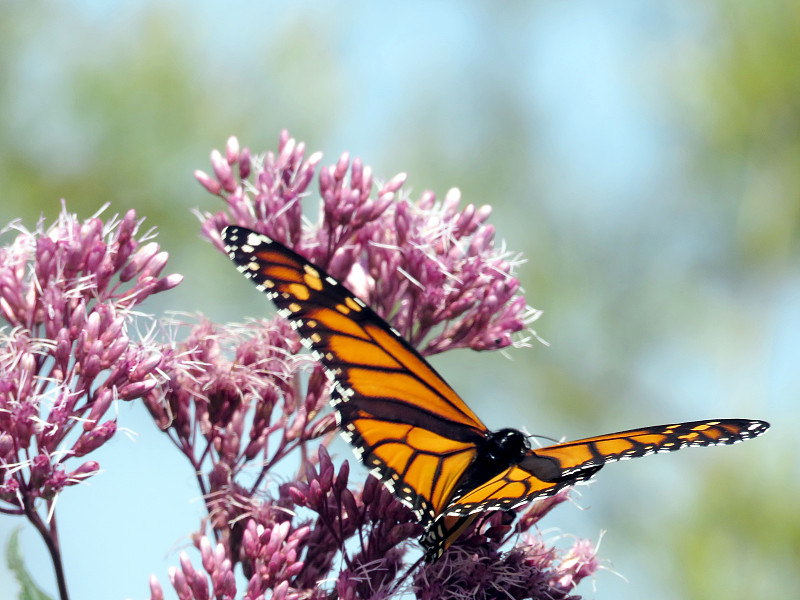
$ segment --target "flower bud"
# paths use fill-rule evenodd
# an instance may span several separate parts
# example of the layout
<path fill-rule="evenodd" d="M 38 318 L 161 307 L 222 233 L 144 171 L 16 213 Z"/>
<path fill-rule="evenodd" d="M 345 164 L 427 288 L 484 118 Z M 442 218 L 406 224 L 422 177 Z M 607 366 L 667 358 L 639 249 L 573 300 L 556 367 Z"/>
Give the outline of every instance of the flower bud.
<path fill-rule="evenodd" d="M 168 574 L 171 582 L 178 596 L 179 600 L 194 600 L 190 589 L 185 578 L 184 574 L 174 567 L 169 567 Z"/>
<path fill-rule="evenodd" d="M 233 176 L 233 172 L 229 164 L 216 149 L 211 152 L 211 161 L 215 176 L 224 189 L 229 193 L 235 191 L 238 184 Z"/>
<path fill-rule="evenodd" d="M 75 485 L 98 473 L 100 469 L 99 463 L 91 460 L 85 462 L 75 470 L 68 474 L 66 485 Z"/>
<path fill-rule="evenodd" d="M 234 164 L 237 160 L 239 156 L 240 150 L 238 139 L 234 136 L 230 136 L 226 143 L 226 159 L 229 164 Z"/>
<path fill-rule="evenodd" d="M 219 182 L 200 170 L 195 170 L 194 173 L 195 179 L 213 195 L 219 195 L 221 191 L 222 187 Z"/>
<path fill-rule="evenodd" d="M 116 421 L 108 421 L 90 431 L 82 434 L 72 449 L 72 455 L 78 457 L 86 455 L 101 446 L 113 436 L 116 431 Z"/>
<path fill-rule="evenodd" d="M 184 275 L 175 273 L 159 279 L 156 284 L 153 290 L 153 293 L 159 293 L 173 288 L 180 284 L 184 280 Z"/>
<path fill-rule="evenodd" d="M 151 594 L 150 600 L 164 600 L 163 590 L 155 575 L 151 575 L 149 579 L 149 583 Z"/>
<path fill-rule="evenodd" d="M 91 411 L 86 421 L 84 421 L 83 426 L 84 431 L 88 431 L 94 428 L 96 424 L 103 416 L 111 405 L 114 395 L 111 389 L 105 388 L 101 388 L 97 395 L 96 399 L 92 403 Z"/>
<path fill-rule="evenodd" d="M 130 400 L 144 396 L 146 394 L 157 386 L 159 382 L 154 378 L 127 384 L 118 389 L 118 397 L 122 400 Z"/>
<path fill-rule="evenodd" d="M 151 259 L 159 253 L 159 245 L 153 241 L 139 247 L 128 263 L 125 265 L 119 274 L 119 281 L 126 282 L 132 279 L 140 273 Z"/>

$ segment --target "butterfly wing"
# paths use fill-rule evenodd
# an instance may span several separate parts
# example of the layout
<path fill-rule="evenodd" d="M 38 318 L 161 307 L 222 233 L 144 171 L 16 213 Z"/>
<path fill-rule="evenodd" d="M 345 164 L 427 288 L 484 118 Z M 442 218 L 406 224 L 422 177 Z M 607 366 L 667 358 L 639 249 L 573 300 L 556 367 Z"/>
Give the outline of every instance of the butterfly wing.
<path fill-rule="evenodd" d="M 768 429 L 769 424 L 760 420 L 719 419 L 640 428 L 563 443 L 532 450 L 522 462 L 505 470 L 486 482 L 459 496 L 446 508 L 445 513 L 430 526 L 422 540 L 428 559 L 435 560 L 454 541 L 476 513 L 489 510 L 510 510 L 537 498 L 552 495 L 565 487 L 590 478 L 606 463 L 665 452 L 670 452 L 686 447 L 732 444 L 761 435 Z"/>
<path fill-rule="evenodd" d="M 222 233 L 227 252 L 240 271 L 266 293 L 312 351 L 334 383 L 332 400 L 343 434 L 354 447 L 358 456 L 392 491 L 401 501 L 412 508 L 423 523 L 428 523 L 446 508 L 459 480 L 476 455 L 476 445 L 487 435 L 485 426 L 419 353 L 382 319 L 342 285 L 300 256 L 264 235 L 239 227 L 229 226 Z"/>

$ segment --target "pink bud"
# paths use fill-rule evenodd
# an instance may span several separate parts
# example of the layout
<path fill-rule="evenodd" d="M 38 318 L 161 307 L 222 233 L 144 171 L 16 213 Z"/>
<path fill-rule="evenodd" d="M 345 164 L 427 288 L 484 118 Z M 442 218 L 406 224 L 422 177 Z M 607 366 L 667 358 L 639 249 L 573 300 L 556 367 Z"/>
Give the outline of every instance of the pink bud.
<path fill-rule="evenodd" d="M 321 506 L 323 496 L 321 488 L 319 482 L 316 480 L 314 480 L 310 483 L 307 495 L 308 498 L 312 507 L 315 506 Z"/>
<path fill-rule="evenodd" d="M 91 351 L 91 346 L 98 338 L 102 321 L 100 314 L 93 312 L 87 318 L 84 330 L 84 351 L 88 353 Z"/>
<path fill-rule="evenodd" d="M 187 554 L 182 550 L 179 555 L 179 562 L 184 575 L 189 579 L 194 575 L 195 571 Z"/>
<path fill-rule="evenodd" d="M 468 253 L 472 255 L 480 255 L 482 252 L 491 248 L 494 240 L 495 228 L 491 225 L 486 225 L 479 230 L 473 237 L 469 248 Z"/>
<path fill-rule="evenodd" d="M 248 583 L 247 593 L 244 600 L 258 600 L 264 598 L 263 591 L 263 579 L 259 573 L 255 573 L 250 579 Z"/>
<path fill-rule="evenodd" d="M 258 549 L 257 542 L 252 531 L 247 527 L 242 536 L 241 546 L 243 554 L 251 559 L 256 557 Z"/>
<path fill-rule="evenodd" d="M 341 492 L 341 503 L 347 515 L 352 519 L 357 520 L 360 514 L 353 493 L 348 488 L 344 488 Z"/>
<path fill-rule="evenodd" d="M 117 241 L 121 243 L 125 242 L 134 234 L 138 227 L 138 224 L 136 216 L 136 212 L 134 209 L 130 209 L 125 215 L 119 225 L 118 232 Z"/>
<path fill-rule="evenodd" d="M 282 129 L 279 138 L 279 150 L 283 149 L 290 139 L 289 133 L 287 129 Z"/>
<path fill-rule="evenodd" d="M 226 559 L 228 566 L 226 570 L 222 572 L 222 577 L 215 582 L 214 589 L 217 594 L 223 595 L 227 595 L 227 597 L 234 598 L 237 590 L 236 586 L 235 577 L 230 567 L 230 561 Z"/>
<path fill-rule="evenodd" d="M 289 138 L 281 149 L 275 165 L 278 169 L 282 170 L 291 165 L 293 160 L 296 146 L 296 140 L 292 138 Z"/>
<path fill-rule="evenodd" d="M 493 208 L 489 205 L 483 205 L 478 209 L 476 219 L 477 222 L 482 224 L 491 216 Z"/>
<path fill-rule="evenodd" d="M 350 187 L 354 189 L 361 189 L 363 170 L 363 165 L 360 157 L 355 157 L 352 163 L 350 179 Z"/>
<path fill-rule="evenodd" d="M 279 583 L 278 585 L 273 588 L 272 600 L 285 600 L 286 596 L 289 586 L 289 582 L 285 580 Z"/>
<path fill-rule="evenodd" d="M 175 287 L 180 284 L 184 280 L 184 276 L 176 273 L 159 279 L 156 285 L 153 290 L 153 293 L 157 293 L 161 292 L 166 291 Z"/>
<path fill-rule="evenodd" d="M 83 426 L 84 431 L 88 431 L 94 428 L 96 424 L 102 417 L 110 406 L 113 399 L 113 392 L 107 388 L 102 388 L 94 401 L 89 415 L 86 421 L 84 421 Z"/>
<path fill-rule="evenodd" d="M 194 175 L 200 184 L 208 190 L 211 194 L 215 195 L 219 195 L 221 191 L 222 187 L 219 182 L 200 170 L 195 170 Z"/>
<path fill-rule="evenodd" d="M 340 467 L 339 471 L 337 474 L 334 486 L 337 492 L 341 492 L 347 486 L 349 474 L 349 462 L 345 460 Z"/>
<path fill-rule="evenodd" d="M 116 430 L 116 425 L 115 421 L 108 421 L 88 432 L 83 433 L 73 447 L 72 452 L 73 456 L 79 457 L 87 454 L 100 447 L 113 436 Z"/>
<path fill-rule="evenodd" d="M 160 366 L 163 360 L 163 356 L 160 353 L 154 352 L 139 362 L 131 372 L 129 377 L 131 381 L 140 381 Z"/>
<path fill-rule="evenodd" d="M 12 325 L 16 325 L 20 324 L 20 320 L 11 306 L 6 300 L 5 297 L 0 296 L 0 313 L 7 322 Z"/>
<path fill-rule="evenodd" d="M 323 152 L 318 151 L 313 153 L 304 164 L 312 169 L 313 171 L 316 167 L 323 158 Z"/>
<path fill-rule="evenodd" d="M 266 555 L 270 557 L 267 566 L 268 571 L 272 579 L 279 572 L 284 565 L 285 559 L 282 552 L 274 551 Z"/>
<path fill-rule="evenodd" d="M 334 186 L 334 181 L 333 171 L 331 167 L 321 169 L 319 176 L 319 185 L 320 193 L 324 196 L 326 192 L 331 192 Z"/>
<path fill-rule="evenodd" d="M 232 164 L 236 162 L 238 158 L 240 150 L 238 139 L 234 135 L 228 138 L 226 145 L 226 159 L 229 164 Z"/>
<path fill-rule="evenodd" d="M 264 434 L 253 440 L 248 444 L 244 452 L 244 456 L 247 461 L 253 460 L 261 451 L 265 450 L 265 445 L 267 442 L 267 436 L 265 431 Z"/>
<path fill-rule="evenodd" d="M 54 357 L 58 365 L 62 367 L 66 367 L 71 355 L 72 342 L 69 338 L 69 333 L 67 329 L 63 328 L 56 334 L 56 343 Z"/>
<path fill-rule="evenodd" d="M 114 364 L 122 355 L 128 347 L 130 342 L 131 341 L 125 335 L 118 337 L 112 341 L 103 354 L 103 361 L 105 368 L 107 368 Z"/>
<path fill-rule="evenodd" d="M 159 245 L 153 241 L 142 246 L 140 246 L 121 271 L 118 278 L 125 283 L 140 273 L 149 260 L 159 252 Z"/>
<path fill-rule="evenodd" d="M 286 578 L 291 578 L 295 576 L 301 572 L 304 566 L 304 562 L 294 562 L 289 565 L 286 569 L 284 573 Z"/>
<path fill-rule="evenodd" d="M 118 397 L 122 400 L 130 400 L 141 397 L 156 387 L 158 383 L 156 379 L 152 378 L 146 380 L 124 385 L 118 390 Z"/>
<path fill-rule="evenodd" d="M 338 181 L 343 180 L 347 172 L 348 167 L 350 159 L 348 152 L 344 152 L 340 157 L 332 172 L 333 177 Z"/>
<path fill-rule="evenodd" d="M 236 189 L 237 185 L 236 181 L 233 176 L 232 170 L 229 164 L 217 150 L 212 150 L 210 158 L 213 170 L 216 178 L 227 192 L 232 192 Z"/>
<path fill-rule="evenodd" d="M 288 490 L 289 496 L 294 503 L 299 506 L 308 506 L 308 499 L 306 495 L 300 490 L 295 487 L 289 487 Z"/>
<path fill-rule="evenodd" d="M 452 188 L 446 193 L 443 205 L 443 217 L 445 220 L 449 220 L 453 218 L 457 212 L 458 206 L 461 200 L 461 191 L 457 188 Z"/>
<path fill-rule="evenodd" d="M 100 469 L 99 463 L 91 460 L 85 462 L 75 470 L 68 474 L 67 485 L 74 485 L 80 483 L 86 479 L 98 473 Z"/>
<path fill-rule="evenodd" d="M 85 260 L 85 272 L 95 272 L 99 271 L 106 256 L 107 248 L 105 245 L 97 244 L 90 249 Z"/>
<path fill-rule="evenodd" d="M 210 542 L 207 537 L 203 536 L 200 540 L 200 548 L 202 563 L 205 570 L 210 573 L 216 569 L 216 563 L 213 550 Z"/>
<path fill-rule="evenodd" d="M 125 323 L 125 317 L 121 315 L 118 315 L 111 320 L 111 322 L 106 324 L 100 333 L 100 338 L 106 346 L 107 345 L 118 339 Z M 109 313 L 107 318 L 113 316 L 113 313 Z"/>
<path fill-rule="evenodd" d="M 293 540 L 302 541 L 308 536 L 311 531 L 310 526 L 305 525 L 293 531 L 292 536 Z"/>
<path fill-rule="evenodd" d="M 31 461 L 29 486 L 33 489 L 38 488 L 43 485 L 46 479 L 48 478 L 52 471 L 52 467 L 49 456 L 42 454 L 37 454 Z"/>
<path fill-rule="evenodd" d="M 142 272 L 149 276 L 158 277 L 161 271 L 166 264 L 168 260 L 169 255 L 166 251 L 162 251 L 153 256 L 146 264 Z"/>
<path fill-rule="evenodd" d="M 249 148 L 245 147 L 242 151 L 239 157 L 239 176 L 241 180 L 245 180 L 249 177 L 251 170 L 251 156 Z"/>
<path fill-rule="evenodd" d="M 407 174 L 401 172 L 393 177 L 383 185 L 379 193 L 379 197 L 385 194 L 396 193 L 402 186 L 405 182 L 407 178 Z"/>
<path fill-rule="evenodd" d="M 14 449 L 14 441 L 12 437 L 9 433 L 4 432 L 0 432 L 0 459 L 2 459 L 3 463 L 10 462 L 6 460 L 13 453 Z"/>
<path fill-rule="evenodd" d="M 363 168 L 363 182 L 360 187 L 361 193 L 360 195 L 362 200 L 364 200 L 370 196 L 372 190 L 373 180 L 373 175 L 371 167 L 367 166 Z"/>
<path fill-rule="evenodd" d="M 179 600 L 193 600 L 193 596 L 185 578 L 184 574 L 174 567 L 170 567 L 168 571 L 169 577 L 174 588 L 178 596 Z"/>
<path fill-rule="evenodd" d="M 149 582 L 151 594 L 150 600 L 164 600 L 163 590 L 160 584 L 155 575 L 150 575 Z"/>
<path fill-rule="evenodd" d="M 475 204 L 469 203 L 458 216 L 455 229 L 459 237 L 472 233 L 476 226 L 472 223 L 476 211 Z"/>
<path fill-rule="evenodd" d="M 362 502 L 366 505 L 372 504 L 379 490 L 379 480 L 375 477 L 367 477 L 361 494 Z"/>

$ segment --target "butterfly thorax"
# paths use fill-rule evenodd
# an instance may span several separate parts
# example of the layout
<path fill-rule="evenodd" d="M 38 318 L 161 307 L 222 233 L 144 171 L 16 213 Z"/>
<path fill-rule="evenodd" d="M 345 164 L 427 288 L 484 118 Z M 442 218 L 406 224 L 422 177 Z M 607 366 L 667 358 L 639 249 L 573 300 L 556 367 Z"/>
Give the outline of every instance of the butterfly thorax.
<path fill-rule="evenodd" d="M 479 460 L 498 464 L 498 469 L 490 477 L 511 465 L 520 463 L 530 449 L 526 436 L 518 430 L 508 428 L 489 433 L 486 437 L 485 442 L 478 447 L 478 456 L 475 462 Z"/>
<path fill-rule="evenodd" d="M 504 429 L 488 433 L 483 442 L 477 445 L 477 453 L 475 458 L 460 480 L 455 493 L 453 495 L 453 499 L 491 479 L 509 467 L 520 463 L 528 453 L 530 449 L 526 436 L 518 430 L 512 429 Z"/>

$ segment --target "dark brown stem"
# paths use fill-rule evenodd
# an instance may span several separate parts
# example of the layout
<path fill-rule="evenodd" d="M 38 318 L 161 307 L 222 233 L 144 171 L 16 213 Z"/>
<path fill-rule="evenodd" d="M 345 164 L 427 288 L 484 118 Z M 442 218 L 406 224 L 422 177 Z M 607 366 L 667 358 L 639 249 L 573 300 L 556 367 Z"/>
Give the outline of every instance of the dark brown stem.
<path fill-rule="evenodd" d="M 47 526 L 33 506 L 33 501 L 27 498 L 24 502 L 25 513 L 29 520 L 41 535 L 49 551 L 54 568 L 58 587 L 60 600 L 69 600 L 65 576 L 58 542 L 54 516 L 50 527 Z"/>

